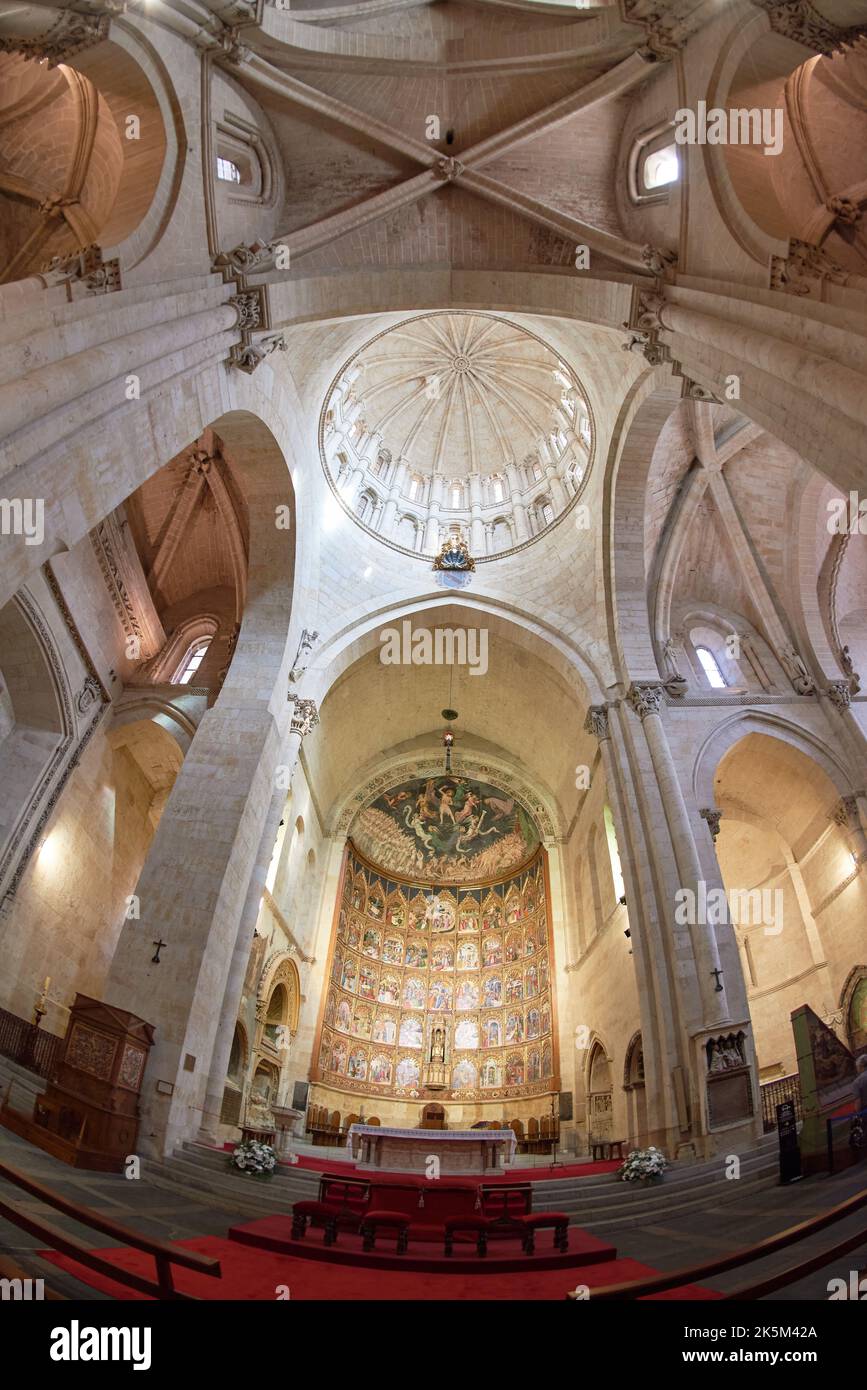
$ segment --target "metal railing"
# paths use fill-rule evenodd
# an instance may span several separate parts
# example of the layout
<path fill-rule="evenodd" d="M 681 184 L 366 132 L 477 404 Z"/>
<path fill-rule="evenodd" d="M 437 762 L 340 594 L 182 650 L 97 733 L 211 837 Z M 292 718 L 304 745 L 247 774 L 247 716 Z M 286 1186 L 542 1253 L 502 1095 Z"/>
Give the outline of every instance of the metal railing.
<path fill-rule="evenodd" d="M 803 1118 L 799 1073 L 798 1072 L 760 1084 L 761 1104 L 764 1132 L 773 1131 L 777 1126 L 776 1109 L 777 1105 L 787 1101 L 793 1102 L 795 1109 L 795 1118 L 799 1123 Z"/>

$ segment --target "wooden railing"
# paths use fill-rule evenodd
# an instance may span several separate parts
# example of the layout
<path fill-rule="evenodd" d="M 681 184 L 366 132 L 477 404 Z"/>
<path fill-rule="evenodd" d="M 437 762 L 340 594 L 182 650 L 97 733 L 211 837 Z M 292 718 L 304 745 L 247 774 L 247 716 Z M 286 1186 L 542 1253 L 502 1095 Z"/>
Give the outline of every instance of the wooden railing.
<path fill-rule="evenodd" d="M 4 1009 L 0 1009 L 0 1053 L 40 1076 L 49 1078 L 52 1074 L 58 1058 L 63 1038 L 48 1032 Z"/>
<path fill-rule="evenodd" d="M 716 1275 L 762 1259 L 811 1236 L 867 1206 L 867 1188 L 824 1213 L 793 1226 L 752 1246 L 743 1247 L 717 1259 L 675 1271 L 632 1282 L 609 1285 L 589 1290 L 590 1301 L 632 1300 L 693 1284 Z M 764 1280 L 738 1289 L 721 1297 L 727 1300 L 760 1298 L 802 1278 L 867 1243 L 867 1225 L 862 1224 L 857 1232 L 831 1248 L 823 1251 Z M 566 1294 L 571 1299 L 577 1294 Z"/>
<path fill-rule="evenodd" d="M 761 1084 L 760 1088 L 762 1113 L 764 1132 L 770 1132 L 777 1127 L 776 1106 L 788 1100 L 794 1102 L 796 1122 L 803 1120 L 799 1073 L 796 1072 Z"/>
<path fill-rule="evenodd" d="M 137 1249 L 153 1257 L 156 1265 L 156 1281 L 121 1268 L 90 1249 L 84 1241 L 62 1230 L 43 1217 L 34 1215 L 31 1209 L 0 1194 L 0 1216 L 38 1238 L 45 1245 L 108 1278 L 156 1299 L 195 1301 L 194 1297 L 174 1289 L 172 1265 L 176 1265 L 212 1277 L 222 1277 L 219 1260 L 141 1234 L 89 1208 L 66 1198 L 7 1164 L 0 1163 L 0 1178 L 8 1182 L 79 1223 L 109 1237 L 120 1245 Z"/>

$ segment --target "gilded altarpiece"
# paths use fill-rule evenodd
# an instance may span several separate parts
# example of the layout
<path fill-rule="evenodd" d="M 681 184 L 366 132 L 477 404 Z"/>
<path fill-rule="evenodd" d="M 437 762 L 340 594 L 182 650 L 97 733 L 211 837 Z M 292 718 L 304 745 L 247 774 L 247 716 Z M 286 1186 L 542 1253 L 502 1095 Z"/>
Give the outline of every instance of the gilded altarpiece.
<path fill-rule="evenodd" d="M 501 879 L 475 885 L 413 882 L 390 877 L 367 860 L 350 840 L 334 928 L 325 1002 L 312 1080 L 361 1096 L 482 1102 L 548 1095 L 559 1089 L 555 1021 L 552 1016 L 550 915 L 544 849 L 538 848 L 520 869 Z"/>

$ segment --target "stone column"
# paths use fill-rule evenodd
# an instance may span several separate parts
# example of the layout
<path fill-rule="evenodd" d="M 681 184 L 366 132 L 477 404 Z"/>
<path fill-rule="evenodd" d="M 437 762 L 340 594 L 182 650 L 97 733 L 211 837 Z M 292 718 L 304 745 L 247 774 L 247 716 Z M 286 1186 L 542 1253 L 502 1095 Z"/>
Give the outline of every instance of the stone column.
<path fill-rule="evenodd" d="M 628 692 L 629 702 L 641 720 L 659 789 L 681 886 L 692 891 L 699 905 L 699 883 L 705 881 L 686 806 L 660 712 L 664 698 L 664 688 L 660 683 L 632 684 Z M 690 929 L 696 961 L 704 1027 L 714 1027 L 729 1021 L 731 1017 L 721 973 L 721 963 L 714 924 L 710 922 L 695 922 Z"/>
<path fill-rule="evenodd" d="M 565 487 L 555 465 L 551 463 L 546 468 L 548 484 L 555 515 L 559 515 L 566 506 L 568 499 Z"/>
<path fill-rule="evenodd" d="M 484 524 L 482 518 L 482 481 L 479 473 L 472 473 L 469 480 L 471 512 L 469 541 L 471 554 L 480 555 L 484 553 Z"/>
<path fill-rule="evenodd" d="M 258 858 L 286 738 L 272 714 L 273 686 L 263 687 L 254 601 L 245 621 L 253 628 L 248 651 L 239 646 L 231 676 L 214 707 L 205 714 L 170 795 L 137 885 L 141 918 L 124 924 L 105 986 L 105 1002 L 133 1011 L 156 1027 L 156 1041 L 146 1071 L 141 1100 L 140 1151 L 164 1155 L 199 1129 L 218 1028 L 240 924 L 247 903 L 252 867 Z M 163 941 L 159 964 L 155 959 L 154 941 Z"/>
<path fill-rule="evenodd" d="M 312 701 L 297 701 L 279 768 L 279 784 L 272 795 L 241 917 L 225 990 L 211 1060 L 199 1134 L 199 1142 L 217 1144 L 224 1090 L 235 1027 L 240 1008 L 241 995 L 257 919 L 279 824 L 293 780 L 304 736 L 318 723 L 318 713 Z"/>
<path fill-rule="evenodd" d="M 512 509 L 515 525 L 515 531 L 518 543 L 529 539 L 530 531 L 526 508 L 521 497 L 522 490 L 517 465 L 511 462 L 506 465 L 506 472 L 510 487 Z"/>
<path fill-rule="evenodd" d="M 642 1039 L 645 1057 L 647 1116 L 653 1143 L 676 1144 L 681 1133 L 671 1069 L 684 1063 L 688 1048 L 677 1022 L 683 1015 L 677 1004 L 678 980 L 671 962 L 671 941 L 664 939 L 668 924 L 657 910 L 653 847 L 644 839 L 634 788 L 629 788 L 630 760 L 623 746 L 625 711 L 602 705 L 590 706 L 583 728 L 597 740 L 608 794 L 617 833 L 626 888 L 627 913 L 636 965 Z M 611 723 L 621 723 L 619 748 L 614 745 Z"/>

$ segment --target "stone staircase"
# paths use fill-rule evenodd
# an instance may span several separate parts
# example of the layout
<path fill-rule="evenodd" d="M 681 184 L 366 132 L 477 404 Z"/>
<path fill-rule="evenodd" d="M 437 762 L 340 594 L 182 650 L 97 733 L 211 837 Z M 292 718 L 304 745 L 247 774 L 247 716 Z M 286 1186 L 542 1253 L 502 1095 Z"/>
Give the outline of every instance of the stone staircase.
<path fill-rule="evenodd" d="M 568 1212 L 577 1226 L 595 1233 L 663 1223 L 683 1214 L 739 1200 L 777 1183 L 777 1140 L 775 1134 L 766 1136 L 754 1150 L 740 1156 L 740 1178 L 726 1179 L 726 1157 L 671 1167 L 661 1183 L 645 1187 L 621 1183 L 610 1173 L 571 1179 L 541 1179 L 534 1183 L 534 1210 L 560 1210 Z M 230 1170 L 227 1153 L 188 1142 L 164 1160 L 148 1159 L 143 1166 L 143 1177 L 156 1186 L 186 1193 L 191 1199 L 226 1211 L 233 1216 L 256 1217 L 289 1212 L 295 1201 L 317 1197 L 319 1174 L 309 1169 L 281 1166 L 270 1180 L 256 1180 Z M 527 1170 L 515 1170 L 517 1182 L 529 1176 Z"/>
<path fill-rule="evenodd" d="M 737 1179 L 726 1179 L 727 1158 L 723 1154 L 709 1160 L 672 1166 L 661 1182 L 648 1185 L 622 1183 L 611 1173 L 568 1180 L 540 1180 L 533 1184 L 533 1210 L 559 1210 L 569 1213 L 575 1223 L 595 1233 L 665 1222 L 683 1214 L 737 1201 L 778 1183 L 778 1146 L 776 1133 L 764 1137 L 754 1149 L 739 1156 L 740 1174 Z"/>

